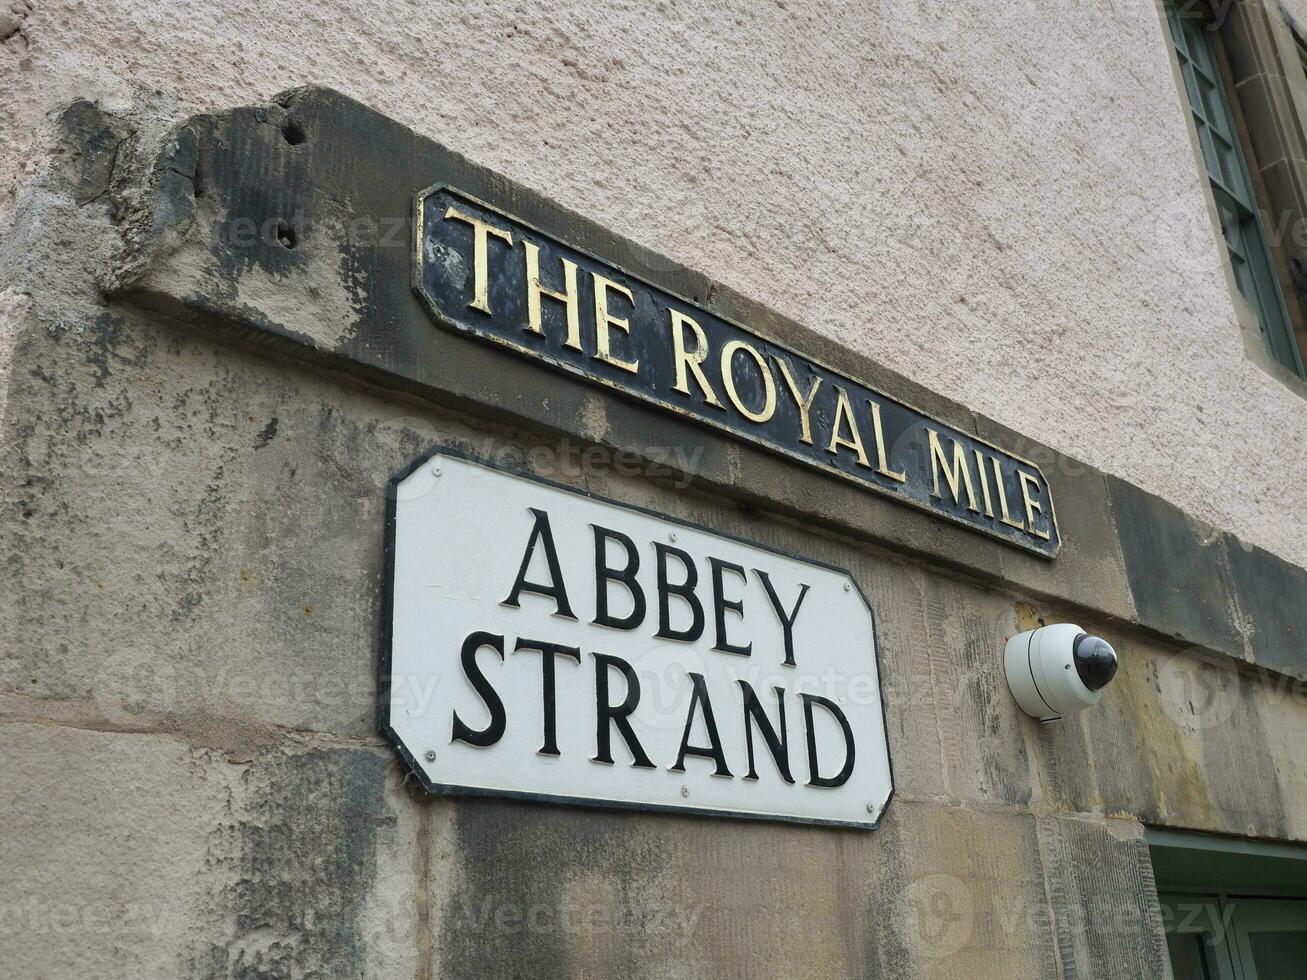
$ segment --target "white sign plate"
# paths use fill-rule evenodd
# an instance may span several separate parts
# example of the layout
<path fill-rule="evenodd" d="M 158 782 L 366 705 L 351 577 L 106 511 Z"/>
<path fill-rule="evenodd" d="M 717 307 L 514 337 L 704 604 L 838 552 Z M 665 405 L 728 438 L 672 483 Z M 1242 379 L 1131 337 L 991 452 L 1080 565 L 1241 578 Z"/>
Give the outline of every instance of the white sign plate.
<path fill-rule="evenodd" d="M 392 483 L 388 553 L 390 580 L 380 691 L 380 726 L 430 792 L 503 795 L 556 802 L 875 828 L 891 797 L 892 785 L 871 610 L 849 574 L 653 513 L 571 490 L 443 451 L 417 464 Z"/>

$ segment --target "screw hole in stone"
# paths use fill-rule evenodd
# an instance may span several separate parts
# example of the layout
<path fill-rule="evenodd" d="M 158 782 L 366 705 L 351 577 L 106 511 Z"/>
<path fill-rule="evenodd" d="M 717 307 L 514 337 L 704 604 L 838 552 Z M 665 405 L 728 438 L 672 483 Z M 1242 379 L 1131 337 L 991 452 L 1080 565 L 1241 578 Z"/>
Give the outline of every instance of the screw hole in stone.
<path fill-rule="evenodd" d="M 293 121 L 288 119 L 283 123 L 282 130 L 283 136 L 287 143 L 291 145 L 298 145 L 304 142 L 306 136 L 303 130 L 298 124 Z"/>
<path fill-rule="evenodd" d="M 281 245 L 288 249 L 292 249 L 296 247 L 297 241 L 297 237 L 293 228 L 287 223 L 283 221 L 278 223 L 277 230 L 277 239 Z"/>

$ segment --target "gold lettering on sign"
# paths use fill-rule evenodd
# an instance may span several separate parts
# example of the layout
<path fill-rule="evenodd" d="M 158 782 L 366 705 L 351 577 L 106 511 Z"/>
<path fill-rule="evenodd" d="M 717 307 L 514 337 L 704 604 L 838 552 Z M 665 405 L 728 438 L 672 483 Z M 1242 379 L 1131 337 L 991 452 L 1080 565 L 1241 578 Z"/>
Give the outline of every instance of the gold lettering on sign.
<path fill-rule="evenodd" d="M 1025 530 L 1025 525 L 1021 522 L 1012 519 L 1009 509 L 1000 461 L 997 457 L 991 457 L 992 470 L 994 475 L 1000 507 L 1000 519 L 1003 524 L 1019 530 Z"/>
<path fill-rule="evenodd" d="M 977 464 L 984 504 L 985 515 L 990 518 L 994 517 L 988 475 L 984 462 L 985 458 L 979 449 L 974 449 L 973 453 Z"/>
<path fill-rule="evenodd" d="M 868 399 L 868 404 L 871 410 L 874 434 L 874 439 L 878 457 L 877 473 L 901 483 L 906 483 L 906 473 L 890 468 L 888 455 L 886 449 L 880 407 L 875 401 Z"/>
<path fill-rule="evenodd" d="M 782 377 L 799 411 L 801 426 L 801 441 L 809 446 L 813 445 L 810 416 L 811 408 L 823 380 L 821 376 L 814 374 L 812 384 L 806 396 L 802 395 L 785 359 L 777 355 L 773 355 Z"/>
<path fill-rule="evenodd" d="M 960 487 L 965 484 L 969 510 L 979 513 L 973 482 L 967 462 L 965 451 L 959 441 L 953 440 L 954 451 L 951 467 L 936 431 L 927 426 L 932 467 L 933 485 L 932 496 L 943 499 L 940 489 L 940 476 L 942 471 L 955 503 L 960 503 Z"/>
<path fill-rule="evenodd" d="M 769 420 L 774 413 L 776 405 L 776 391 L 774 382 L 765 361 L 758 351 L 746 342 L 734 339 L 723 346 L 720 363 L 723 384 L 729 399 L 739 412 L 754 423 L 763 423 Z M 756 364 L 761 373 L 764 385 L 764 398 L 762 408 L 756 412 L 747 407 L 739 397 L 736 387 L 733 369 L 735 354 L 745 352 Z"/>
<path fill-rule="evenodd" d="M 488 236 L 493 235 L 503 241 L 511 248 L 514 241 L 510 233 L 450 206 L 443 217 L 447 220 L 456 220 L 470 225 L 473 229 L 474 298 L 468 306 L 488 315 L 491 314 L 488 297 Z"/>
<path fill-rule="evenodd" d="M 694 319 L 669 307 L 671 336 L 673 347 L 676 378 L 673 390 L 689 396 L 688 378 L 692 374 L 710 407 L 725 408 L 715 394 L 701 367 L 709 352 L 708 344 L 703 330 Z M 685 347 L 685 331 L 688 327 L 695 337 L 695 348 L 688 352 Z"/>
<path fill-rule="evenodd" d="M 524 240 L 528 319 L 528 331 L 543 335 L 541 297 L 564 303 L 566 307 L 567 334 L 564 345 L 578 351 L 582 350 L 580 331 L 576 264 L 565 258 L 561 259 L 564 276 L 564 289 L 560 293 L 546 288 L 540 283 L 539 247 L 530 241 Z"/>
<path fill-rule="evenodd" d="M 629 289 L 597 273 L 592 273 L 594 284 L 594 302 L 596 326 L 596 351 L 594 358 L 631 373 L 638 373 L 639 361 L 624 361 L 611 355 L 609 328 L 616 328 L 630 336 L 630 325 L 628 319 L 611 316 L 608 306 L 609 299 L 607 291 L 612 290 L 621 294 L 634 306 L 634 297 Z"/>
<path fill-rule="evenodd" d="M 1042 505 L 1031 497 L 1031 487 L 1038 491 L 1039 483 L 1038 479 L 1025 471 L 1016 470 L 1021 486 L 1027 521 L 1030 533 L 1044 540 L 1049 540 L 1050 536 L 1048 532 L 1039 530 L 1036 525 L 1035 514 L 1042 514 Z"/>
<path fill-rule="evenodd" d="M 836 413 L 827 452 L 837 456 L 839 447 L 851 448 L 855 451 L 860 464 L 865 467 L 870 466 L 847 394 L 842 387 L 834 386 L 837 393 Z M 849 431 L 850 438 L 844 438 L 841 434 L 841 423 L 842 419 Z"/>
<path fill-rule="evenodd" d="M 748 321 L 731 320 L 697 304 L 704 301 L 668 291 L 674 284 L 651 282 L 443 184 L 417 197 L 414 287 L 439 326 L 536 357 L 547 366 L 636 399 L 657 411 L 668 411 L 809 466 L 1046 557 L 1053 558 L 1061 547 L 1052 488 L 1039 466 L 984 440 L 977 425 L 962 426 L 952 412 L 936 419 L 892 395 L 760 333 Z"/>

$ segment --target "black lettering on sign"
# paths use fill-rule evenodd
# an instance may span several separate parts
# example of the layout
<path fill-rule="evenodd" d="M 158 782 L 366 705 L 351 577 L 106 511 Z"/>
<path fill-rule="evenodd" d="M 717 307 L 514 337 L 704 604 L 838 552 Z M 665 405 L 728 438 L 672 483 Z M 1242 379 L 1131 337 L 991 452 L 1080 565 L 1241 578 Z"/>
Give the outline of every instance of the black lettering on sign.
<path fill-rule="evenodd" d="M 715 775 L 729 777 L 733 775 L 727 766 L 720 737 L 708 692 L 704 675 L 690 671 L 689 676 L 692 682 L 692 694 L 676 762 L 671 768 L 672 771 L 684 772 L 684 762 L 688 755 L 710 759 L 715 763 Z M 701 713 L 704 719 L 709 746 L 697 746 L 689 744 L 696 713 Z"/>
<path fill-rule="evenodd" d="M 580 650 L 576 647 L 519 637 L 513 652 L 533 651 L 541 653 L 542 671 L 543 726 L 543 746 L 538 750 L 539 754 L 558 756 L 556 713 L 556 656 L 566 656 L 580 663 Z"/>
<path fill-rule="evenodd" d="M 705 617 L 703 608 L 695 592 L 698 579 L 698 572 L 693 558 L 686 551 L 658 542 L 653 542 L 657 558 L 657 586 L 659 606 L 659 626 L 656 637 L 691 642 L 698 640 L 703 633 Z M 690 611 L 691 618 L 690 625 L 682 629 L 674 628 L 671 624 L 671 605 L 670 598 L 674 596 L 679 598 Z M 668 575 L 668 557 L 674 558 L 681 566 L 683 581 L 679 583 L 670 583 Z"/>
<path fill-rule="evenodd" d="M 769 575 L 765 571 L 754 569 L 755 573 L 761 580 L 772 607 L 783 629 L 785 654 L 784 663 L 789 666 L 796 666 L 793 636 L 793 628 L 803 601 L 809 590 L 808 584 L 801 584 L 800 589 L 791 609 L 787 612 L 777 593 Z"/>
<path fill-rule="evenodd" d="M 418 194 L 415 288 L 440 325 L 507 348 L 569 374 L 700 423 L 1045 557 L 1055 557 L 1061 544 L 1049 483 L 1036 465 L 969 433 L 946 425 L 907 404 L 625 271 L 455 189 L 438 185 Z"/>
<path fill-rule="evenodd" d="M 506 714 L 503 701 L 482 672 L 476 661 L 476 653 L 484 647 L 494 651 L 502 661 L 504 657 L 504 636 L 484 631 L 470 633 L 461 647 L 460 662 L 465 675 L 490 712 L 491 718 L 485 728 L 476 730 L 465 724 L 455 710 L 453 717 L 451 741 L 462 741 L 475 746 L 484 747 L 494 745 L 503 736 L 506 725 Z"/>
<path fill-rule="evenodd" d="M 519 608 L 521 592 L 528 592 L 551 598 L 555 601 L 555 615 L 576 619 L 568 599 L 548 515 L 545 511 L 535 508 L 529 508 L 535 519 L 515 581 L 508 596 L 501 604 Z M 526 577 L 537 544 L 542 545 L 550 578 L 548 585 L 529 582 Z"/>
<path fill-rule="evenodd" d="M 855 741 L 850 725 L 843 711 L 831 700 L 821 696 L 801 692 L 804 708 L 810 778 L 809 786 L 838 787 L 847 782 L 853 771 L 855 762 Z M 845 757 L 842 767 L 836 775 L 829 777 L 820 776 L 813 711 L 814 705 L 818 705 L 830 713 L 838 723 L 842 731 L 845 743 Z"/>
<path fill-rule="evenodd" d="M 640 564 L 638 549 L 632 539 L 624 533 L 597 526 L 592 526 L 594 537 L 594 561 L 596 584 L 596 614 L 594 620 L 596 624 L 622 630 L 635 630 L 643 621 L 646 609 L 646 601 L 643 591 L 636 578 Z M 625 616 L 613 616 L 609 610 L 608 594 L 610 581 L 624 585 L 630 596 L 632 604 L 631 612 Z M 609 565 L 608 550 L 609 542 L 615 542 L 625 553 L 625 563 L 617 569 Z"/>
<path fill-rule="evenodd" d="M 748 770 L 745 778 L 755 780 L 759 778 L 756 770 L 753 731 L 756 725 L 766 744 L 781 776 L 787 783 L 794 784 L 789 765 L 788 748 L 788 736 L 785 717 L 784 688 L 774 686 L 773 691 L 777 704 L 778 721 L 775 727 L 770 723 L 752 686 L 743 679 L 736 681 L 742 689 Z"/>
<path fill-rule="evenodd" d="M 611 749 L 611 728 L 615 726 L 618 730 L 633 758 L 633 766 L 641 768 L 655 768 L 640 743 L 629 720 L 629 716 L 635 711 L 640 699 L 640 684 L 637 674 L 627 662 L 618 657 L 593 652 L 596 672 L 596 737 L 597 749 L 594 761 L 613 765 Z M 614 706 L 610 703 L 609 686 L 609 668 L 616 668 L 624 677 L 627 687 L 626 697 L 620 705 Z"/>
<path fill-rule="evenodd" d="M 726 593 L 728 587 L 724 579 L 724 573 L 728 572 L 738 578 L 741 589 L 745 576 L 745 571 L 741 566 L 715 557 L 708 558 L 712 573 L 713 598 L 715 625 L 715 643 L 713 649 L 723 652 L 747 656 L 751 655 L 752 643 L 739 644 L 730 641 L 728 637 L 728 624 L 726 615 L 728 611 L 741 621 L 744 617 L 743 598 L 727 598 Z"/>

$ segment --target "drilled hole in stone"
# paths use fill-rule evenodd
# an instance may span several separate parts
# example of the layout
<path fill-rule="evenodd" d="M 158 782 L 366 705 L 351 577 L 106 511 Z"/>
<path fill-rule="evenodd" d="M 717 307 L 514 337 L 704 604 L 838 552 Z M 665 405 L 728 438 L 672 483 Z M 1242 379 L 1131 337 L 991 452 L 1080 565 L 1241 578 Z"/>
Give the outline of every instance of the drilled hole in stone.
<path fill-rule="evenodd" d="M 283 221 L 278 223 L 277 230 L 277 239 L 286 249 L 294 249 L 297 243 L 297 237 L 292 227 L 287 223 Z"/>
<path fill-rule="evenodd" d="M 282 130 L 284 138 L 288 144 L 297 145 L 303 142 L 306 137 L 304 131 L 298 124 L 293 121 L 288 119 L 283 123 Z"/>

